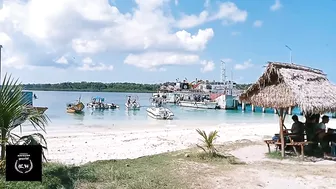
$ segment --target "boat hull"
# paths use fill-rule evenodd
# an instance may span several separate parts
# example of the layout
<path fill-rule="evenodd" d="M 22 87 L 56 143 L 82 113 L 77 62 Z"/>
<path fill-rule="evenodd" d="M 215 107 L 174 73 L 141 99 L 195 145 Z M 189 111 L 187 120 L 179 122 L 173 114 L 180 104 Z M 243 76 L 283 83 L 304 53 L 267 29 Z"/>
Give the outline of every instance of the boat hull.
<path fill-rule="evenodd" d="M 201 102 L 185 101 L 180 101 L 179 105 L 183 107 L 199 108 L 200 109 L 216 109 L 218 108 L 218 104 L 215 102 Z"/>
<path fill-rule="evenodd" d="M 161 108 L 163 107 L 159 108 L 151 107 L 152 108 L 147 108 L 146 111 L 147 111 L 147 115 L 152 118 L 162 120 L 172 120 L 174 116 L 174 114 L 170 110 L 166 108 Z"/>
<path fill-rule="evenodd" d="M 134 104 L 131 104 L 125 103 L 125 106 L 127 110 L 140 110 L 140 105 L 138 103 Z"/>

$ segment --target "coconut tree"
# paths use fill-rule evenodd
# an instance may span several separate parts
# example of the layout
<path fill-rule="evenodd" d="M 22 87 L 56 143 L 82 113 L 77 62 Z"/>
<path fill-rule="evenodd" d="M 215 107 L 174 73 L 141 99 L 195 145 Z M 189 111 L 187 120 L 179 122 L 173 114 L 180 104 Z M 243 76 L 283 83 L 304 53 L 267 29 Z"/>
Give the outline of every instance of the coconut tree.
<path fill-rule="evenodd" d="M 218 132 L 217 130 L 213 131 L 211 131 L 208 135 L 203 129 L 203 131 L 199 129 L 196 129 L 197 133 L 203 138 L 200 139 L 202 143 L 202 145 L 198 145 L 197 143 L 197 147 L 201 148 L 202 150 L 210 155 L 216 155 L 217 151 L 217 150 L 214 145 L 214 141 L 219 137 Z"/>
<path fill-rule="evenodd" d="M 36 110 L 27 106 L 27 102 L 24 97 L 22 93 L 22 88 L 20 83 L 16 80 L 6 74 L 3 81 L 2 85 L 0 89 L 0 119 L 1 141 L 1 161 L 5 160 L 6 144 L 27 145 L 42 145 L 43 149 L 47 149 L 47 145 L 45 139 L 42 134 L 38 133 L 23 136 L 13 133 L 14 129 L 20 129 L 20 133 L 22 133 L 22 123 L 29 123 L 36 131 L 40 130 L 45 132 L 45 126 L 49 123 L 49 118 L 44 113 L 40 113 Z"/>

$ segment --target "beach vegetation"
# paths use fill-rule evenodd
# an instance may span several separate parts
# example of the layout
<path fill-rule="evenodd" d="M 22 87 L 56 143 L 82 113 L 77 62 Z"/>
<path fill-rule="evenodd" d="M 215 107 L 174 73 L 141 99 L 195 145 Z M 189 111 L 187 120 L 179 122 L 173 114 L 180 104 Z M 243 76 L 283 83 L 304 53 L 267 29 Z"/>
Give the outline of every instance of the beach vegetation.
<path fill-rule="evenodd" d="M 24 84 L 23 86 L 25 90 L 51 91 L 79 91 L 102 92 L 129 92 L 140 93 L 155 92 L 159 89 L 162 84 L 161 83 L 157 84 L 146 84 L 134 83 L 120 82 L 112 83 L 90 82 L 86 82 L 82 81 L 84 82 L 67 82 L 52 84 Z M 248 88 L 251 84 L 237 84 L 236 87 L 239 90 L 244 90 Z"/>
<path fill-rule="evenodd" d="M 209 134 L 207 134 L 204 130 L 196 129 L 197 133 L 201 136 L 201 139 L 200 140 L 202 144 L 200 145 L 196 144 L 198 148 L 202 149 L 204 152 L 211 156 L 216 156 L 217 154 L 217 150 L 214 145 L 215 140 L 219 137 L 218 132 L 217 130 L 209 132 Z"/>
<path fill-rule="evenodd" d="M 53 189 L 63 188 L 72 189 L 108 189 L 112 188 L 135 189 L 180 189 L 195 188 L 195 184 L 201 186 L 202 182 L 197 182 L 205 175 L 209 174 L 208 170 L 214 175 L 222 176 L 223 172 L 234 169 L 237 165 L 233 165 L 228 158 L 211 158 L 207 155 L 204 160 L 199 158 L 196 153 L 197 149 L 188 149 L 179 151 L 142 157 L 134 159 L 112 160 L 102 160 L 88 163 L 79 166 L 48 162 L 43 164 L 43 177 L 42 182 L 6 182 L 4 175 L 0 176 L 0 188 L 13 189 L 23 188 L 26 189 L 40 189 L 44 188 Z M 191 154 L 189 157 L 184 156 L 186 152 Z"/>
<path fill-rule="evenodd" d="M 44 137 L 41 133 L 35 133 L 27 135 L 21 136 L 14 131 L 18 128 L 21 134 L 22 132 L 22 125 L 27 123 L 33 127 L 38 131 L 42 131 L 45 132 L 45 126 L 49 123 L 49 118 L 44 113 L 42 114 L 36 110 L 32 108 L 28 108 L 26 100 L 22 93 L 22 87 L 20 83 L 16 80 L 6 74 L 3 81 L 0 91 L 0 119 L 1 141 L 1 160 L 2 170 L 4 170 L 5 160 L 6 145 L 42 145 L 42 149 L 47 149 L 47 145 L 46 141 Z"/>

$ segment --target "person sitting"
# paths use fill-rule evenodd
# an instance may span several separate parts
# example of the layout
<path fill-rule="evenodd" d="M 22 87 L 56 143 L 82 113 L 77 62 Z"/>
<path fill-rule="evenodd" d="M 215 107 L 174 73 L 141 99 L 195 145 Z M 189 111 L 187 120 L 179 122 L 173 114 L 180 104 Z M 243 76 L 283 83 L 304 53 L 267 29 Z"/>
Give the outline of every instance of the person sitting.
<path fill-rule="evenodd" d="M 304 141 L 304 125 L 303 123 L 299 121 L 299 119 L 297 115 L 293 115 L 292 118 L 292 119 L 294 122 L 292 125 L 291 132 L 294 136 L 291 138 L 296 142 L 300 142 Z"/>

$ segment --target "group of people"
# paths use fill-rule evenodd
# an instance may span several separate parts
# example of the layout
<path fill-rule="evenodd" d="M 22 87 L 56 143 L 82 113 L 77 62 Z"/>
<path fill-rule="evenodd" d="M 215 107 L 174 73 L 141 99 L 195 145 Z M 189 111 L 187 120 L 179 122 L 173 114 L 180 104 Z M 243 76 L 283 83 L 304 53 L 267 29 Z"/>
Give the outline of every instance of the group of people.
<path fill-rule="evenodd" d="M 295 122 L 292 124 L 291 133 L 292 139 L 296 142 L 300 142 L 304 141 L 304 136 L 306 132 L 307 137 L 307 141 L 315 142 L 316 143 L 320 143 L 322 148 L 324 152 L 328 152 L 330 149 L 329 144 L 332 140 L 332 142 L 336 142 L 336 136 L 333 129 L 327 129 L 326 124 L 329 123 L 329 116 L 325 115 L 321 117 L 321 123 L 320 120 L 320 115 L 318 114 L 314 114 L 316 115 L 306 116 L 306 122 L 302 123 L 299 119 L 297 115 L 293 115 L 291 119 Z"/>

